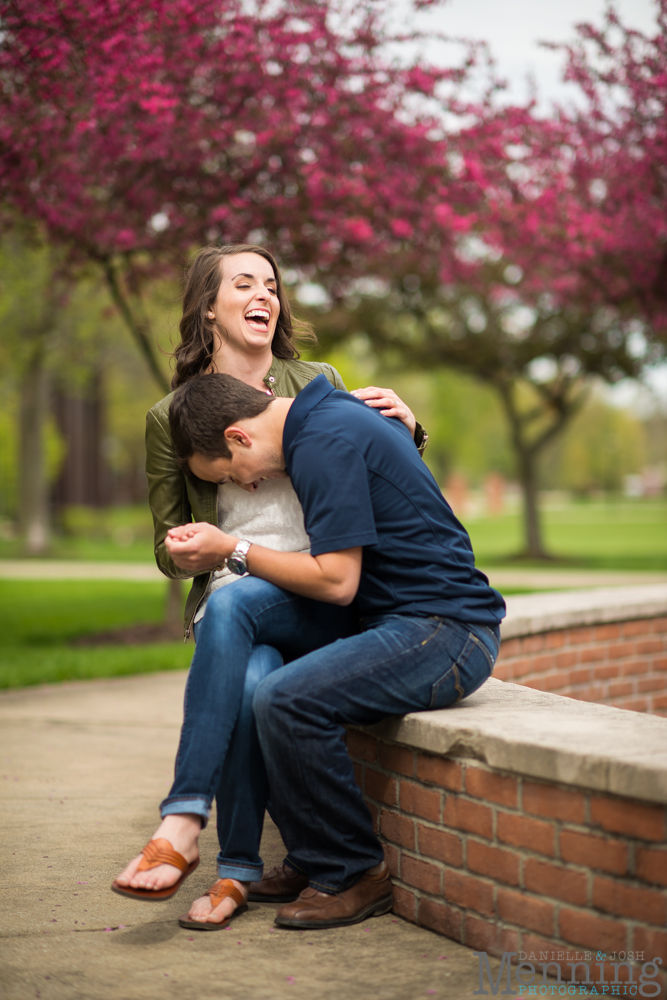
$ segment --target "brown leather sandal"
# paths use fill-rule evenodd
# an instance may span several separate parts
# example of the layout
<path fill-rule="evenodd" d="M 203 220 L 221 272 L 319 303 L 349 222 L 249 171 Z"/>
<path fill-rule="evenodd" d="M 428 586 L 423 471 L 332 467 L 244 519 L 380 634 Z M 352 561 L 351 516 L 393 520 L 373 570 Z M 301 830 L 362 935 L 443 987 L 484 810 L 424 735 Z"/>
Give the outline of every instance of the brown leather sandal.
<path fill-rule="evenodd" d="M 237 903 L 237 908 L 227 919 L 221 922 L 212 922 L 192 920 L 187 914 L 179 918 L 179 925 L 183 928 L 209 931 L 220 930 L 229 926 L 231 920 L 249 909 L 241 892 L 230 879 L 219 879 L 205 894 L 211 897 L 212 910 L 216 908 L 225 898 L 230 897 Z"/>
<path fill-rule="evenodd" d="M 142 851 L 143 858 L 138 867 L 137 872 L 149 870 L 163 864 L 169 864 L 179 869 L 182 873 L 181 877 L 172 885 L 164 888 L 155 890 L 119 885 L 115 879 L 110 889 L 118 894 L 128 897 L 145 900 L 159 901 L 171 898 L 178 890 L 186 879 L 199 866 L 199 858 L 190 863 L 179 853 L 174 850 L 170 842 L 163 838 L 149 841 Z"/>

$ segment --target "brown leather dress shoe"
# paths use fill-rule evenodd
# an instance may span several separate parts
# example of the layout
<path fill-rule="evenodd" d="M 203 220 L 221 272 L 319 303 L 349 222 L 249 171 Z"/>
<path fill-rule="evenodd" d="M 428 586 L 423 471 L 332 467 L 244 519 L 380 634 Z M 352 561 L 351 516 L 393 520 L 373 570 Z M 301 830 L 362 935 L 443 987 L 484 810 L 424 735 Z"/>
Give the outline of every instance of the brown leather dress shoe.
<path fill-rule="evenodd" d="M 254 902 L 288 903 L 296 899 L 301 891 L 309 886 L 309 877 L 296 871 L 283 862 L 264 875 L 261 881 L 250 882 L 248 900 Z"/>
<path fill-rule="evenodd" d="M 296 901 L 280 908 L 275 919 L 276 925 L 281 927 L 307 929 L 329 928 L 354 924 L 372 916 L 379 916 L 392 910 L 392 884 L 385 862 L 363 875 L 361 879 L 351 888 L 336 894 L 327 894 L 310 887 L 302 891 Z"/>

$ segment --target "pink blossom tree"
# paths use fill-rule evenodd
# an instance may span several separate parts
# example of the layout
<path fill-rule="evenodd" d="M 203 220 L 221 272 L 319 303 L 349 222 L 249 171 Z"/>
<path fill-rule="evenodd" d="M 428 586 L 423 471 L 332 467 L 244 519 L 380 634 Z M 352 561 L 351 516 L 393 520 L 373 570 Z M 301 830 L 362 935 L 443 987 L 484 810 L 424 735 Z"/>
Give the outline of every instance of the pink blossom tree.
<path fill-rule="evenodd" d="M 337 0 L 248 5 L 238 0 L 101 0 L 91 5 L 72 0 L 1 0 L 3 35 L 0 45 L 0 198 L 6 209 L 38 221 L 49 240 L 66 248 L 72 265 L 92 260 L 102 268 L 112 295 L 160 385 L 166 386 L 139 297 L 144 278 L 165 267 L 180 265 L 189 247 L 213 240 L 269 239 L 283 261 L 307 268 L 335 269 L 339 278 L 368 271 L 371 262 L 407 238 L 416 244 L 432 235 L 437 207 L 449 201 L 445 142 L 432 138 L 430 118 L 407 112 L 410 98 L 432 94 L 438 85 L 463 78 L 467 67 L 447 71 L 395 66 L 381 55 L 385 32 L 372 3 L 346 6 Z"/>
<path fill-rule="evenodd" d="M 603 31 L 586 24 L 578 29 L 578 41 L 566 49 L 568 78 L 579 84 L 581 95 L 576 110 L 555 109 L 552 115 L 540 115 L 533 102 L 524 107 L 498 106 L 492 88 L 476 109 L 471 124 L 448 136 L 450 162 L 456 164 L 450 194 L 467 196 L 436 209 L 437 217 L 448 226 L 447 239 L 437 252 L 417 260 L 408 253 L 398 256 L 384 300 L 372 295 L 354 299 L 354 329 L 366 329 L 377 349 L 423 366 L 441 363 L 474 375 L 497 391 L 507 418 L 524 497 L 524 556 L 546 558 L 538 506 L 539 464 L 544 451 L 582 405 L 593 375 L 610 382 L 636 375 L 665 355 L 667 284 L 666 184 L 667 0 L 659 0 L 657 33 L 652 39 L 624 28 L 611 9 Z M 351 322 L 343 314 L 331 317 L 335 334 Z"/>
<path fill-rule="evenodd" d="M 456 70 L 393 65 L 381 52 L 387 35 L 373 3 L 353 4 L 345 0 L 295 0 L 251 6 L 238 0 L 98 0 L 90 5 L 74 0 L 0 0 L 0 213 L 6 227 L 23 217 L 36 226 L 48 243 L 62 250 L 72 278 L 91 263 L 101 271 L 118 309 L 162 392 L 169 386 L 155 343 L 144 291 L 151 277 L 179 271 L 191 247 L 210 241 L 269 241 L 284 262 L 308 272 L 335 273 L 338 281 L 372 272 L 408 238 L 415 247 L 432 240 L 438 207 L 448 202 L 447 145 L 431 133 L 432 119 L 410 110 L 410 100 L 433 94 L 435 88 L 461 80 L 475 53 Z M 37 464 L 42 447 L 24 449 L 25 461 Z M 38 440 L 42 421 L 36 409 L 31 425 Z"/>

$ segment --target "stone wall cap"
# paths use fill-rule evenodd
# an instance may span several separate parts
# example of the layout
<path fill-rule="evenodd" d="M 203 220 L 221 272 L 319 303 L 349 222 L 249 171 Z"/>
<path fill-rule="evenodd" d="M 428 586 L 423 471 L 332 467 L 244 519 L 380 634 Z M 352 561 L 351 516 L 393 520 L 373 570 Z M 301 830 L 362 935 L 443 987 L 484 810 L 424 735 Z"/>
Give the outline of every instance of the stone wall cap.
<path fill-rule="evenodd" d="M 543 780 L 656 803 L 667 804 L 667 719 L 576 700 L 491 678 L 479 690 L 459 704 L 442 710 L 408 714 L 401 718 L 387 719 L 365 730 L 384 739 L 435 754 L 478 759 L 492 767 Z"/>
<path fill-rule="evenodd" d="M 606 587 L 587 590 L 558 591 L 512 596 L 507 597 L 507 616 L 501 625 L 502 638 L 506 639 L 560 629 L 632 620 L 667 615 L 667 583 L 626 587 Z"/>

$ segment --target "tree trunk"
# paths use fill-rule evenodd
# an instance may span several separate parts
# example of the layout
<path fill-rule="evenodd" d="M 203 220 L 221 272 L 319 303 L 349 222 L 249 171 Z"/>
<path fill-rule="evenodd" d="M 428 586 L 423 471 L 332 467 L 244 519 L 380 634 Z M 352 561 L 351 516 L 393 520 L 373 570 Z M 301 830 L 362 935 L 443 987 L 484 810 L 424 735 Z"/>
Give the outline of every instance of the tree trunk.
<path fill-rule="evenodd" d="M 58 428 L 66 445 L 66 456 L 51 490 L 52 501 L 57 511 L 69 505 L 79 505 L 93 507 L 105 507 L 114 502 L 111 486 L 109 470 L 103 447 L 105 424 L 105 397 L 101 372 L 95 371 L 86 387 L 73 394 L 71 388 L 64 383 L 52 392 L 52 408 Z"/>
<path fill-rule="evenodd" d="M 525 448 L 517 453 L 519 477 L 523 498 L 524 547 L 519 555 L 538 560 L 551 558 L 543 546 L 542 527 L 538 503 L 537 464 L 537 454 Z"/>
<path fill-rule="evenodd" d="M 511 440 L 517 460 L 517 467 L 523 500 L 524 547 L 517 556 L 542 560 L 551 558 L 545 549 L 542 539 L 542 531 L 538 505 L 537 461 L 541 448 L 550 438 L 551 434 L 543 436 L 543 440 L 528 444 L 525 438 L 525 420 L 515 404 L 513 384 L 504 382 L 494 384 L 501 398 L 510 427 Z"/>
<path fill-rule="evenodd" d="M 582 406 L 588 391 L 586 387 L 574 397 L 568 385 L 561 386 L 559 394 L 553 396 L 544 403 L 544 407 L 525 412 L 520 411 L 515 400 L 513 383 L 507 381 L 491 383 L 499 393 L 510 427 L 511 440 L 517 459 L 518 472 L 524 501 L 524 548 L 518 555 L 522 557 L 543 560 L 555 558 L 549 554 L 544 546 L 538 504 L 538 459 L 547 445 L 564 430 L 567 423 Z M 550 414 L 552 422 L 539 433 L 531 435 L 530 424 Z"/>
<path fill-rule="evenodd" d="M 183 606 L 184 602 L 183 593 L 183 581 L 179 579 L 170 579 L 168 583 L 167 599 L 165 609 L 165 624 L 169 633 L 174 635 L 174 637 L 181 637 L 183 633 Z"/>
<path fill-rule="evenodd" d="M 44 554 L 48 549 L 50 537 L 48 485 L 47 481 L 44 430 L 48 409 L 48 374 L 45 367 L 43 338 L 39 339 L 21 382 L 19 476 L 20 531 L 26 553 L 33 556 Z"/>

